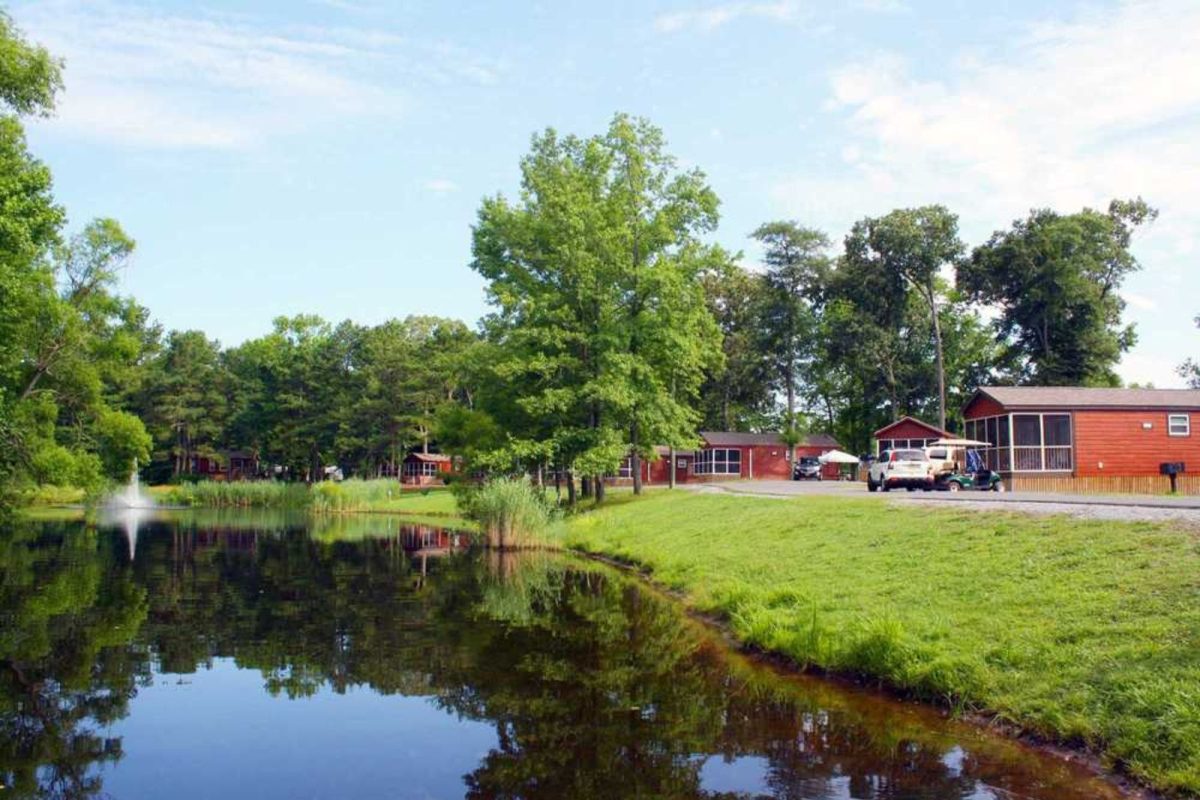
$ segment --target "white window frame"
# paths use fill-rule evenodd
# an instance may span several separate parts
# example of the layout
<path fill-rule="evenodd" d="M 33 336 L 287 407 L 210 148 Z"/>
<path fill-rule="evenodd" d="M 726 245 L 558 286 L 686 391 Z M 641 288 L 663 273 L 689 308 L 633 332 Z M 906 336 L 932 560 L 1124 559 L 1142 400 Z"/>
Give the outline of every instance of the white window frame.
<path fill-rule="evenodd" d="M 1190 413 L 1172 413 L 1167 415 L 1167 432 L 1169 437 L 1190 437 Z M 1182 431 L 1176 431 L 1174 427 L 1182 421 Z"/>
<path fill-rule="evenodd" d="M 731 448 L 707 448 L 696 452 L 693 464 L 693 473 L 699 475 L 741 475 L 741 451 L 738 447 Z M 736 465 L 729 457 L 732 452 L 736 454 Z M 722 454 L 723 458 L 717 459 L 718 453 Z"/>
<path fill-rule="evenodd" d="M 405 476 L 413 477 L 417 476 L 426 477 L 432 477 L 438 474 L 438 463 L 427 461 L 405 461 L 402 466 L 402 471 Z"/>

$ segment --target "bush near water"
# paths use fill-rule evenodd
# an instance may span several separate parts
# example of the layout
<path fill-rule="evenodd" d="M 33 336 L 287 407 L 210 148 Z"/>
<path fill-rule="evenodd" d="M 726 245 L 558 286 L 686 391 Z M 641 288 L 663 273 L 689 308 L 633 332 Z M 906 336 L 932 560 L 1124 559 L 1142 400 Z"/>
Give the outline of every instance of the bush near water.
<path fill-rule="evenodd" d="M 476 522 L 485 536 L 488 546 L 497 549 L 518 549 L 548 547 L 547 530 L 552 519 L 557 513 L 555 506 L 543 491 L 523 478 L 496 478 L 476 488 L 465 488 L 459 491 L 459 506 L 467 518 Z"/>

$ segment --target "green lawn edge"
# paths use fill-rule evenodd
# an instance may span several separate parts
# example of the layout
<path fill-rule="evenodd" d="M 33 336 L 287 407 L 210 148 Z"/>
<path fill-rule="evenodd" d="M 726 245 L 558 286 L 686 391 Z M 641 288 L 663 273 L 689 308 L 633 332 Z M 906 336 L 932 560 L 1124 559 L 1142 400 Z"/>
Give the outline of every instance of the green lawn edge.
<path fill-rule="evenodd" d="M 1159 523 L 1095 521 L 989 511 L 906 507 L 864 498 L 815 497 L 787 500 L 677 492 L 662 492 L 565 520 L 559 532 L 566 547 L 625 561 L 649 571 L 655 581 L 682 594 L 693 609 L 722 616 L 741 643 L 785 656 L 801 666 L 875 679 L 903 692 L 954 708 L 990 714 L 1024 733 L 1094 751 L 1111 767 L 1168 793 L 1200 794 L 1200 539 L 1195 530 Z"/>

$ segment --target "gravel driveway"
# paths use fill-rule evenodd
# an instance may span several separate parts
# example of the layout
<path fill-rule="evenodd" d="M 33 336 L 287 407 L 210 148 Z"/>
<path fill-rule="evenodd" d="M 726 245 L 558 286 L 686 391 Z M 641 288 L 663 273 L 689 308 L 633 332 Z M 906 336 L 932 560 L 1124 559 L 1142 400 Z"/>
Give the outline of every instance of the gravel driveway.
<path fill-rule="evenodd" d="M 951 506 L 975 510 L 987 510 L 1039 514 L 1059 514 L 1084 519 L 1166 522 L 1180 522 L 1200 530 L 1200 497 L 1113 495 L 1086 495 L 1031 493 L 988 493 L 908 492 L 900 491 L 868 493 L 863 483 L 859 482 L 755 480 L 712 484 L 689 484 L 686 488 L 704 491 L 715 491 L 778 498 L 824 495 L 869 498 L 881 501 L 946 507 Z"/>

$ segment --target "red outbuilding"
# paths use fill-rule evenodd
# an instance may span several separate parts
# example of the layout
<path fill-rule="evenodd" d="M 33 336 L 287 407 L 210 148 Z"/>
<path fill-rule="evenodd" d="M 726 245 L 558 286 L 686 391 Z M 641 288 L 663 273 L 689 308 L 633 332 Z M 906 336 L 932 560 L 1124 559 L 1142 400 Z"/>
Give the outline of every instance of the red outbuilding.
<path fill-rule="evenodd" d="M 647 485 L 667 485 L 670 479 L 670 470 L 674 467 L 676 483 L 745 479 L 771 479 L 790 480 L 792 473 L 787 446 L 778 434 L 701 431 L 702 447 L 696 451 L 676 450 L 672 466 L 669 447 L 656 446 L 656 460 L 642 459 L 642 480 Z M 825 434 L 813 434 L 796 446 L 797 458 L 808 456 L 816 457 L 840 447 L 834 438 Z M 632 482 L 632 460 L 627 458 L 621 463 L 618 473 L 610 479 L 610 483 L 627 484 Z M 822 468 L 824 477 L 834 479 L 839 476 L 838 465 L 829 463 Z"/>
<path fill-rule="evenodd" d="M 1177 477 L 1178 491 L 1200 495 L 1200 432 L 1194 429 L 1200 422 L 1200 390 L 1057 387 L 980 387 L 964 407 L 965 437 L 990 443 L 982 453 L 990 468 L 1002 474 L 1012 489 L 1099 492 L 1164 492 L 1170 480 L 1162 474 L 1163 464 L 1182 464 L 1185 472 Z"/>
<path fill-rule="evenodd" d="M 699 433 L 704 444 L 695 453 L 689 478 L 699 481 L 709 481 L 727 479 L 770 479 L 791 480 L 792 472 L 788 448 L 778 433 L 752 433 L 703 431 Z M 812 434 L 795 447 L 797 458 L 821 455 L 840 446 L 833 437 L 826 434 Z M 824 467 L 824 477 L 837 478 L 838 466 L 831 464 Z"/>
<path fill-rule="evenodd" d="M 401 483 L 408 485 L 427 485 L 444 483 L 445 479 L 453 470 L 453 463 L 451 457 L 445 454 L 433 453 L 414 452 L 407 455 L 402 464 L 402 470 Z"/>
<path fill-rule="evenodd" d="M 874 432 L 873 437 L 876 447 L 876 456 L 885 450 L 928 447 L 934 441 L 952 436 L 948 432 L 910 416 L 905 416 Z"/>

